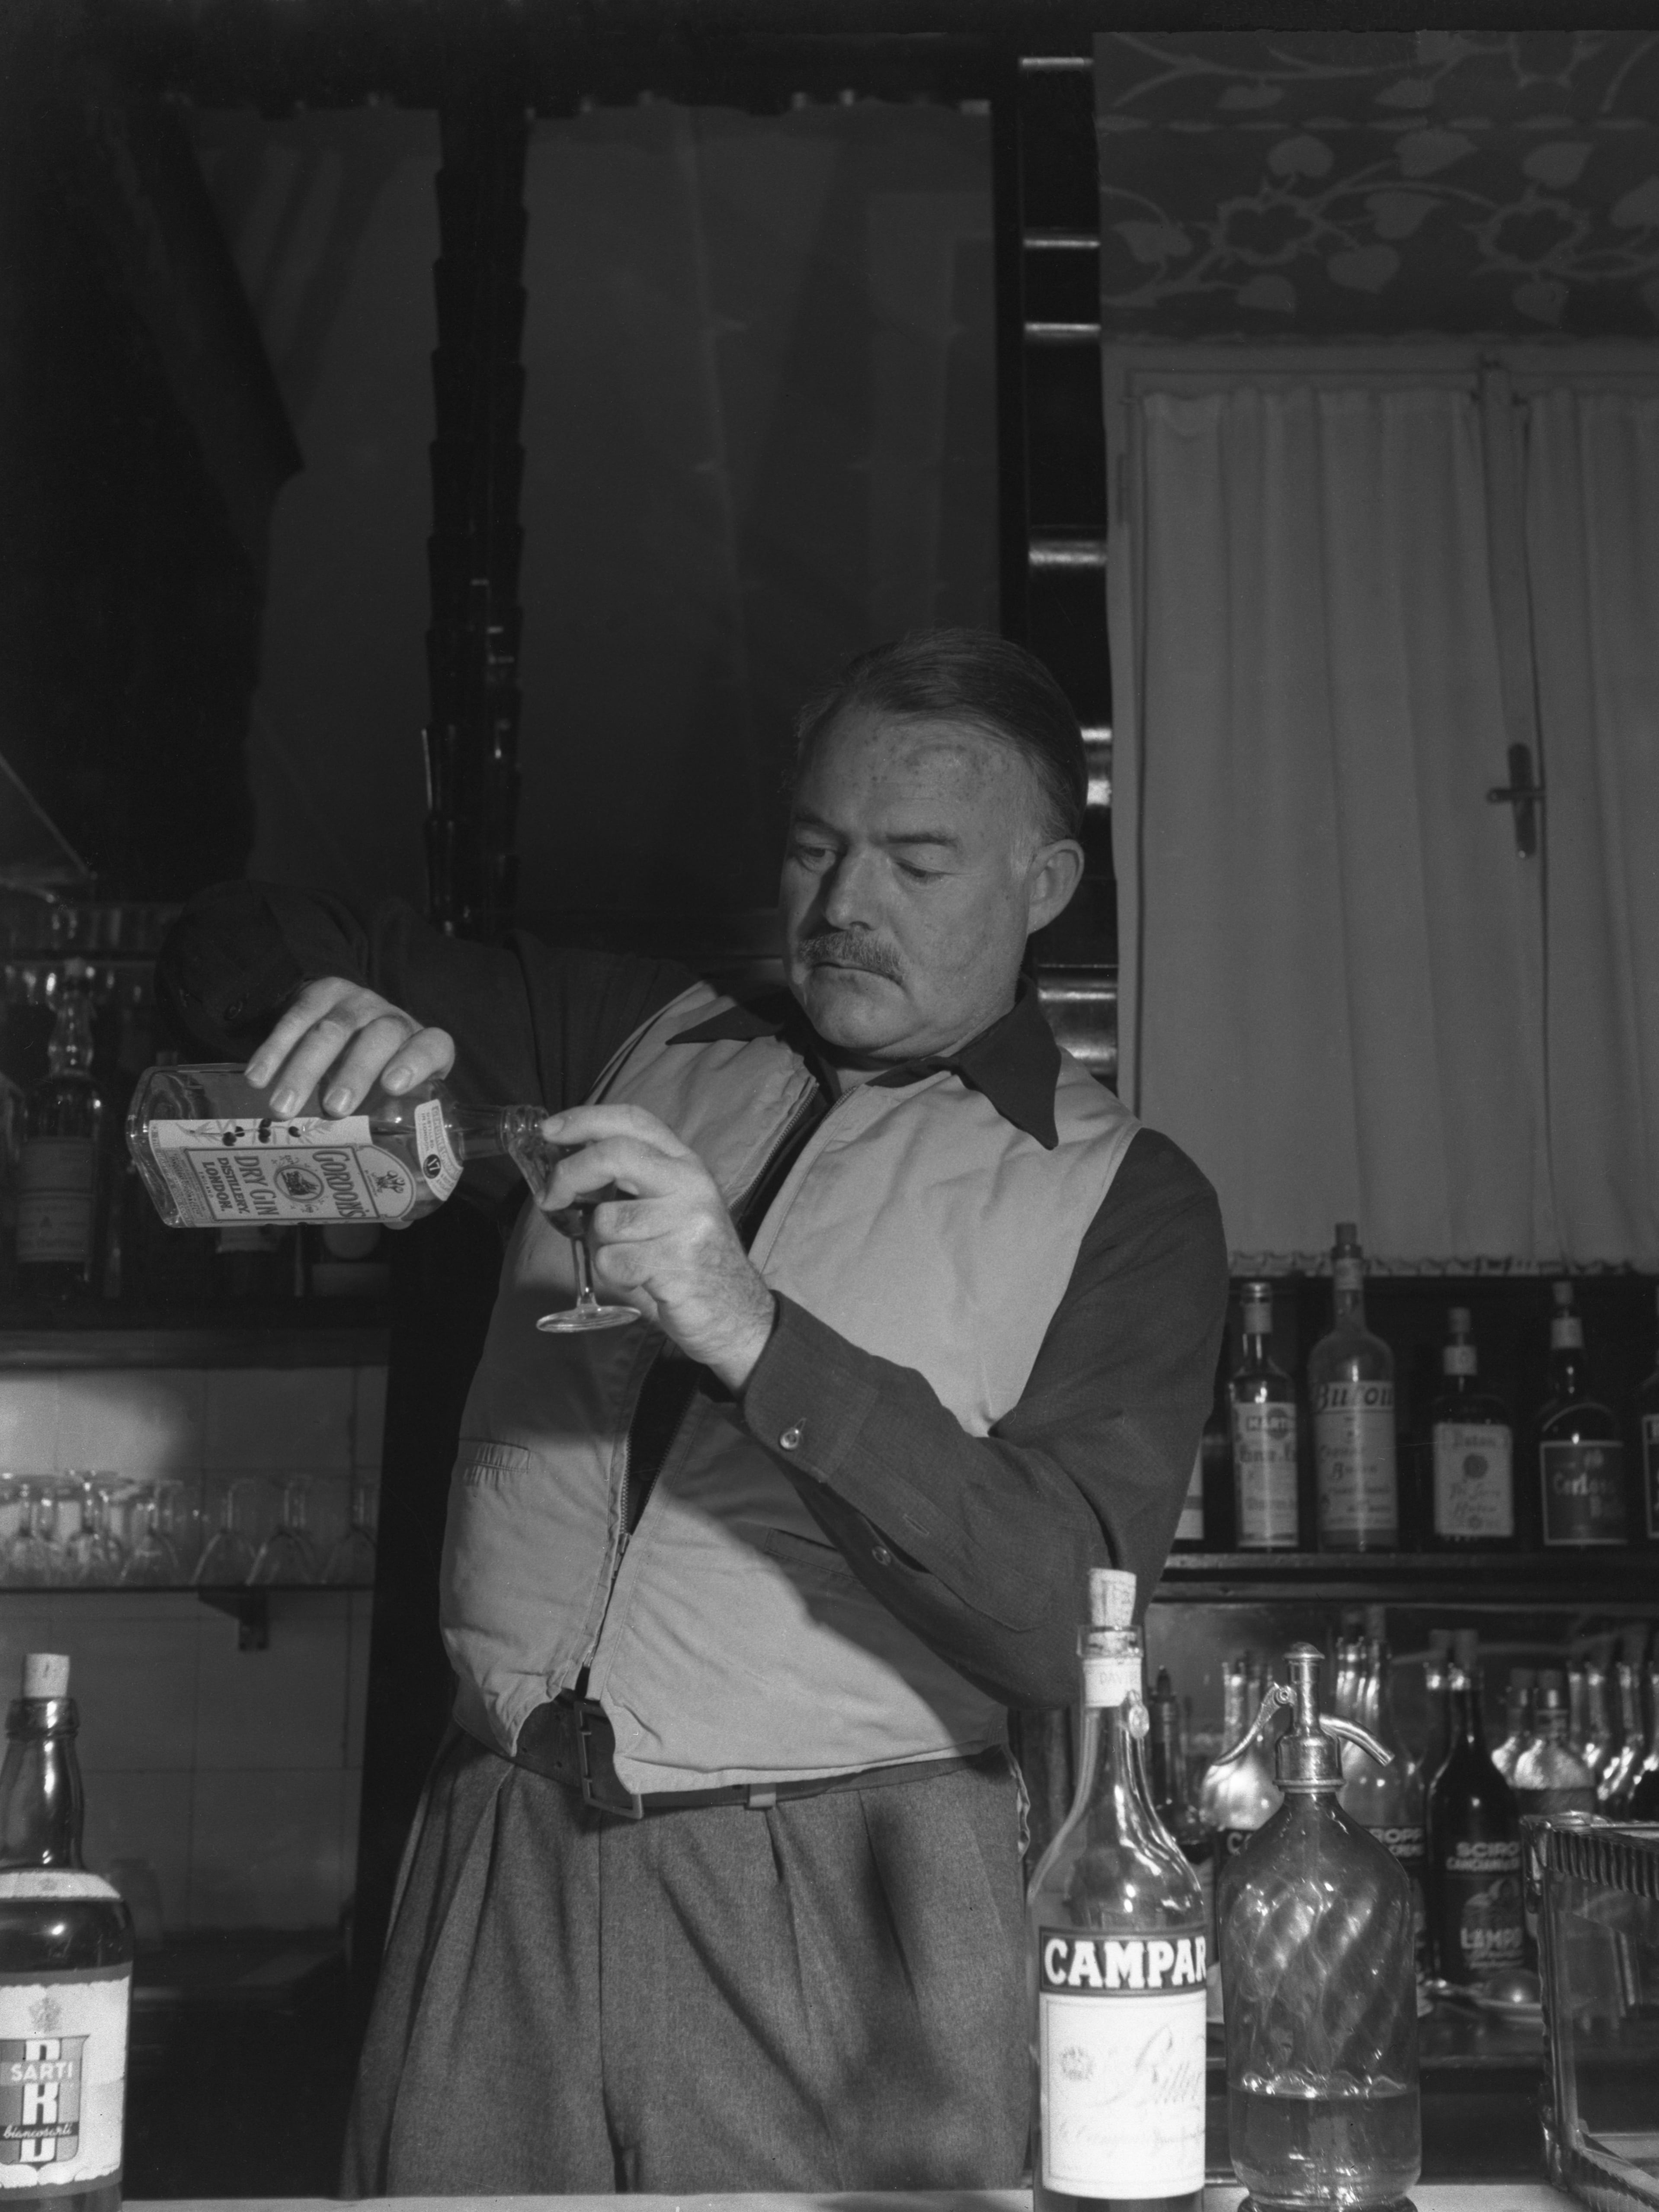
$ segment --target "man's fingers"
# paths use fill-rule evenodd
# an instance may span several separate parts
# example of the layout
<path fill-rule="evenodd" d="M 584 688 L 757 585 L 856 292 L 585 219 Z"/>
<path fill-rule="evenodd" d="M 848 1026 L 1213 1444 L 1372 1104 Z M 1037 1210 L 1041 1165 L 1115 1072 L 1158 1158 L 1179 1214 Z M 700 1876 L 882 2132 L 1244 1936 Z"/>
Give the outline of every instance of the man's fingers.
<path fill-rule="evenodd" d="M 683 1146 L 677 1156 L 666 1153 L 654 1143 L 620 1135 L 586 1144 L 580 1151 L 560 1161 L 542 1203 L 544 1208 L 556 1209 L 615 1182 L 644 1199 L 666 1197 L 697 1188 L 708 1181 L 706 1169 Z M 568 1135 L 562 1141 L 576 1141 Z"/>
<path fill-rule="evenodd" d="M 695 1153 L 665 1124 L 643 1109 L 624 1104 L 602 1104 L 577 1107 L 548 1116 L 542 1126 L 544 1134 L 554 1143 L 588 1146 L 612 1139 L 630 1139 L 648 1145 L 672 1158 L 696 1158 Z"/>
<path fill-rule="evenodd" d="M 414 1018 L 370 989 L 340 978 L 325 978 L 306 986 L 247 1065 L 247 1076 L 256 1088 L 270 1088 L 272 1109 L 280 1115 L 295 1112 L 315 1089 L 322 1112 L 336 1116 L 353 1112 L 377 1080 L 387 1081 L 394 1092 L 447 1072 L 453 1065 L 453 1042 L 442 1030 L 422 1027 Z"/>
<path fill-rule="evenodd" d="M 315 1023 L 340 1001 L 352 995 L 362 988 L 341 977 L 321 978 L 304 987 L 248 1062 L 246 1072 L 249 1081 L 257 1088 L 264 1088 L 274 1082 L 289 1058 Z"/>
<path fill-rule="evenodd" d="M 355 1033 L 330 1075 L 322 1101 L 326 1112 L 335 1115 L 349 1115 L 394 1061 L 400 1059 L 418 1030 L 410 1017 L 392 1011 L 376 1016 Z"/>

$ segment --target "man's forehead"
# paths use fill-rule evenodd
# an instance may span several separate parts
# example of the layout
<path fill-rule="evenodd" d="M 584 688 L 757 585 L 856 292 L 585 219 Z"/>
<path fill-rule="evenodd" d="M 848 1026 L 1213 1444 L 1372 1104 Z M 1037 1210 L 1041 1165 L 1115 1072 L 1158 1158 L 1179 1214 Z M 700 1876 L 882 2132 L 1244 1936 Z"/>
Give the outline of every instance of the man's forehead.
<path fill-rule="evenodd" d="M 1010 744 L 973 725 L 942 719 L 888 715 L 866 711 L 844 715 L 821 735 L 801 766 L 794 796 L 805 804 L 832 789 L 897 802 L 924 798 L 969 805 L 993 798 L 1003 804 L 1010 789 L 1030 774 L 1023 760 Z"/>

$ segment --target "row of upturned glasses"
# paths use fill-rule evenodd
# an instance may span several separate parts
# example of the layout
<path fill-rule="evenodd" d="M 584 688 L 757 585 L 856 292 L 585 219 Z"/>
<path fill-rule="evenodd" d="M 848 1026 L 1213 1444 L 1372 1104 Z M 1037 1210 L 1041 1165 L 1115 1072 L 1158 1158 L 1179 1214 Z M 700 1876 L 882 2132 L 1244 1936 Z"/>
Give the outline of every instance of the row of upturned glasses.
<path fill-rule="evenodd" d="M 371 1482 L 353 1486 L 349 1527 L 325 1553 L 308 1528 L 310 1483 L 300 1477 L 282 1485 L 280 1515 L 262 1530 L 261 1495 L 271 1486 L 256 1477 L 232 1480 L 221 1494 L 216 1527 L 206 1528 L 193 1486 L 177 1480 L 135 1481 L 103 1470 L 72 1470 L 58 1475 L 29 1476 L 0 1471 L 0 1587 L 13 1589 L 103 1586 L 167 1588 L 319 1584 L 343 1587 L 371 1586 L 374 1578 L 376 1488 Z"/>

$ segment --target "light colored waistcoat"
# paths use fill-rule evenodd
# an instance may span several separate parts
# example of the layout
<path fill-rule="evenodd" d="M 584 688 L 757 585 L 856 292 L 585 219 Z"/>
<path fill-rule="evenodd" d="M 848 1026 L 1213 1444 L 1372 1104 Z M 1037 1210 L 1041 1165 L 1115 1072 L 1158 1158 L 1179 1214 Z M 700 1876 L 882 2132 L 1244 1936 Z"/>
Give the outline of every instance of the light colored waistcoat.
<path fill-rule="evenodd" d="M 980 1749 L 1004 1740 L 1004 1710 L 934 1654 L 861 1585 L 800 1501 L 779 1459 L 747 1433 L 738 1407 L 696 1393 L 630 1539 L 623 1522 L 629 1427 L 645 1376 L 664 1340 L 647 1325 L 562 1338 L 537 1333 L 535 1317 L 574 1296 L 568 1243 L 527 1205 L 508 1249 L 485 1350 L 467 1402 L 446 1533 L 441 1623 L 459 1683 L 456 1717 L 472 1735 L 510 1752 L 527 1714 L 581 1674 L 614 1724 L 618 1777 L 641 1793 L 827 1775 Z M 1018 1401 L 1089 1227 L 1138 1126 L 1117 1100 L 1064 1054 L 1054 1104 L 1059 1146 L 1049 1152 L 947 1073 L 900 1088 L 852 1087 L 814 1131 L 756 1235 L 750 1255 L 767 1282 L 858 1346 L 921 1372 L 968 1433 L 981 1437 Z M 674 1042 L 727 1001 L 698 985 L 646 1024 L 613 1063 L 595 1095 L 646 1108 L 696 1151 L 734 1210 L 811 1097 L 812 1076 L 781 1039 Z"/>

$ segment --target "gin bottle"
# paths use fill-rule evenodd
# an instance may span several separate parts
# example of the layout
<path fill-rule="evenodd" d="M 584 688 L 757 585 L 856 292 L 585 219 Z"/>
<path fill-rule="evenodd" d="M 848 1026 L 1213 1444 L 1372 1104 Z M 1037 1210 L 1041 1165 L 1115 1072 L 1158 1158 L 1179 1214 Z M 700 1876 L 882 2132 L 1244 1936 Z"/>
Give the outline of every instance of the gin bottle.
<path fill-rule="evenodd" d="M 1243 1354 L 1228 1388 L 1236 1490 L 1236 1544 L 1244 1551 L 1295 1550 L 1299 1541 L 1297 1491 L 1297 1428 L 1295 1390 L 1289 1376 L 1271 1359 L 1272 1283 L 1251 1280 L 1243 1286 Z"/>
<path fill-rule="evenodd" d="M 394 1096 L 376 1086 L 351 1116 L 323 1117 L 313 1096 L 295 1115 L 273 1116 L 267 1097 L 249 1084 L 239 1066 L 178 1066 L 151 1068 L 139 1080 L 126 1125 L 130 1152 L 162 1219 L 173 1227 L 273 1226 L 293 1223 L 410 1224 L 433 1211 L 454 1191 L 466 1161 L 507 1155 L 535 1182 L 534 1168 L 569 1148 L 542 1147 L 538 1131 L 545 1109 L 532 1104 L 478 1108 L 458 1103 L 442 1084 L 432 1080 Z"/>
<path fill-rule="evenodd" d="M 1469 1310 L 1457 1306 L 1449 1310 L 1449 1336 L 1442 1351 L 1443 1388 L 1431 1414 L 1431 1543 L 1440 1549 L 1513 1547 L 1516 1539 L 1511 1425 L 1504 1402 L 1480 1384 Z"/>
<path fill-rule="evenodd" d="M 1034 1872 L 1028 1899 L 1028 1948 L 1036 2112 L 1034 2198 L 1038 2212 L 1085 2206 L 1096 2212 L 1161 2199 L 1174 2212 L 1201 2212 L 1204 2172 L 1206 1917 L 1200 1884 L 1149 1802 L 1139 1745 L 1147 1730 L 1140 1633 L 1132 1627 L 1134 1576 L 1105 1569 L 1091 1574 L 1091 1625 L 1082 1634 L 1081 1749 L 1073 1808 Z"/>
<path fill-rule="evenodd" d="M 1364 1261 L 1354 1224 L 1338 1224 L 1333 1258 L 1334 1328 L 1313 1347 L 1309 1364 L 1309 1385 L 1313 1410 L 1319 1540 L 1322 1549 L 1364 1552 L 1399 1547 L 1399 1505 L 1395 1448 L 1394 1361 L 1388 1346 L 1366 1328 L 1364 1305 Z"/>
<path fill-rule="evenodd" d="M 7 1712 L 7 1752 L 0 1778 L 0 2200 L 17 2212 L 114 2212 L 120 2202 L 124 2098 L 133 1936 L 128 1909 L 112 1887 L 81 1865 L 82 1796 L 74 1742 L 78 1717 L 68 1694 L 69 1660 L 60 1655 L 31 1654 L 23 1660 L 22 1695 Z"/>
<path fill-rule="evenodd" d="M 1582 1320 L 1574 1310 L 1571 1283 L 1554 1284 L 1547 1398 L 1538 1415 L 1537 1428 L 1543 1542 L 1547 1547 L 1582 1548 L 1623 1545 L 1626 1529 L 1623 1450 L 1619 1425 L 1610 1408 L 1589 1394 Z"/>
<path fill-rule="evenodd" d="M 93 1076 L 93 1013 L 85 963 L 73 958 L 65 963 L 62 991 L 48 1047 L 48 1073 L 27 1094 L 17 1185 L 17 1255 L 19 1289 L 26 1295 L 71 1299 L 94 1289 L 103 1104 Z"/>

